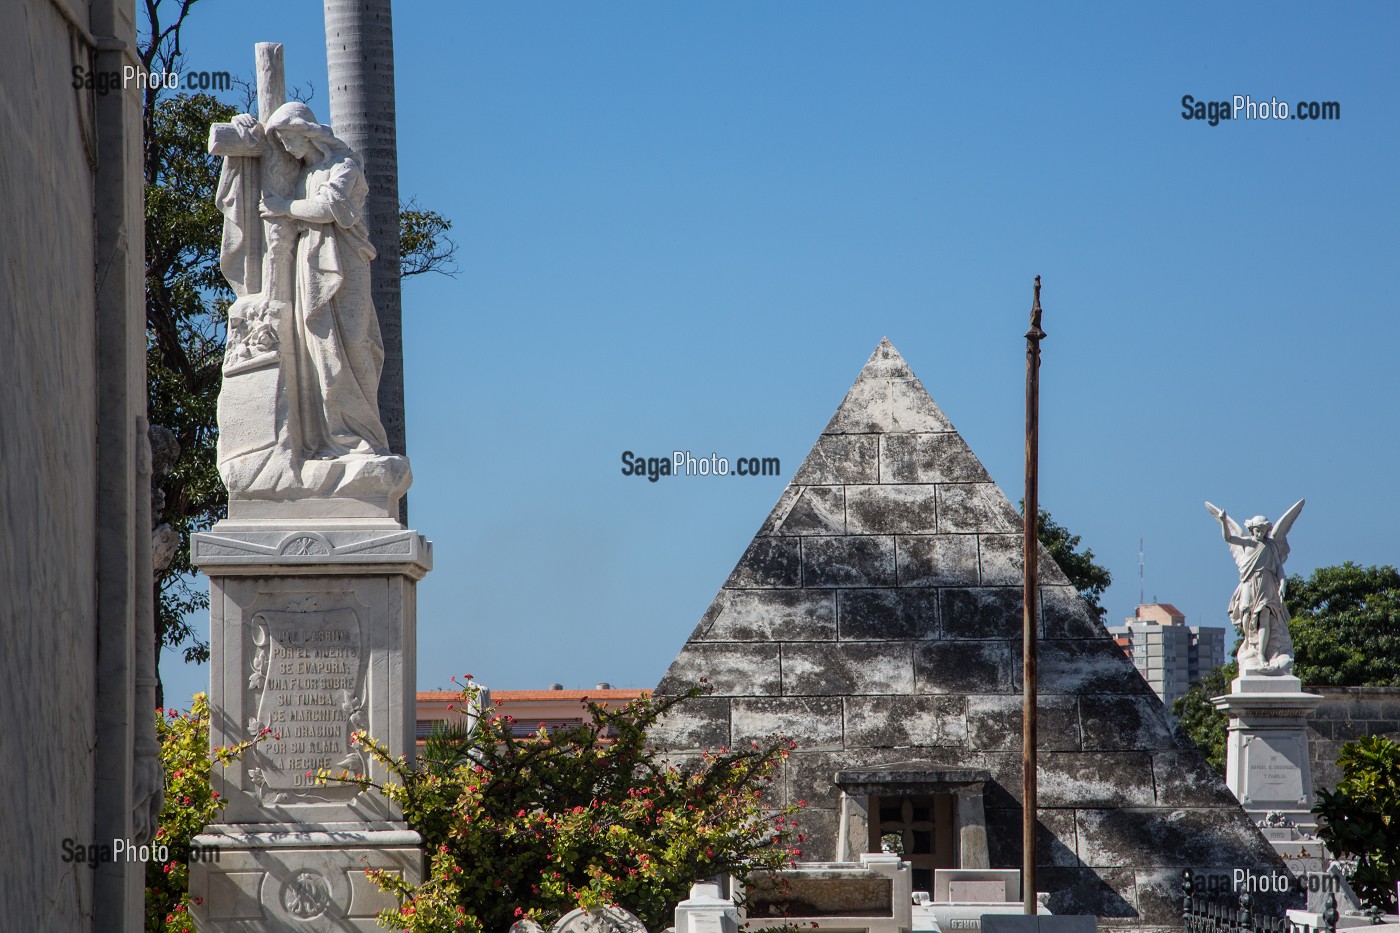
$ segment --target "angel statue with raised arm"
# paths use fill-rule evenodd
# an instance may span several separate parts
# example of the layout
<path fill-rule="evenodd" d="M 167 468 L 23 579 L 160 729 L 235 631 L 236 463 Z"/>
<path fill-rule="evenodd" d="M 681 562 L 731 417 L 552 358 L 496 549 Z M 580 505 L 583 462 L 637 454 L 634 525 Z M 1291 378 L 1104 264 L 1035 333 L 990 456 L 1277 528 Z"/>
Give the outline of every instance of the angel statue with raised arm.
<path fill-rule="evenodd" d="M 1292 644 L 1288 628 L 1289 615 L 1283 601 L 1285 579 L 1283 567 L 1289 553 L 1287 534 L 1306 502 L 1300 499 L 1283 514 L 1276 523 L 1271 523 L 1262 515 L 1247 520 L 1243 529 L 1221 509 L 1206 501 L 1205 507 L 1220 523 L 1224 538 L 1239 569 L 1240 581 L 1229 603 L 1228 613 L 1241 638 L 1237 656 L 1241 677 L 1247 673 L 1278 675 L 1290 673 L 1293 665 Z"/>

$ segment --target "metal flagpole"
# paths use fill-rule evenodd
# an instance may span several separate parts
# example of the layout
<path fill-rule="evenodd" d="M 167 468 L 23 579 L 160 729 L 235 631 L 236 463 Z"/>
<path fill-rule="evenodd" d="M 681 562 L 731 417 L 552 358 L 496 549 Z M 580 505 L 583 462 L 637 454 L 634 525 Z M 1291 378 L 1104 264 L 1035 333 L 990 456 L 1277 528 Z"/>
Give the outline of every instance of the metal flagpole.
<path fill-rule="evenodd" d="M 1023 579 L 1023 740 L 1022 744 L 1023 786 L 1023 861 L 1022 882 L 1024 913 L 1031 916 L 1037 913 L 1037 868 L 1036 845 L 1037 807 L 1037 590 L 1038 544 L 1037 532 L 1038 506 L 1038 431 L 1040 342 L 1047 334 L 1041 329 L 1040 278 L 1036 275 L 1030 327 L 1026 334 L 1026 408 Z"/>

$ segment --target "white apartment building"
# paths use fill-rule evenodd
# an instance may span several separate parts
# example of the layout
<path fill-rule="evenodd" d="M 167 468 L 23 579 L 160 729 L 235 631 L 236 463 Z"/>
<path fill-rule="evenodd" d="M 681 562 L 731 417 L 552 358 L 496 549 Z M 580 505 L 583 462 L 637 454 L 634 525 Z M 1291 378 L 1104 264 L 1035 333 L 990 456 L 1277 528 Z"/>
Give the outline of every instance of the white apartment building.
<path fill-rule="evenodd" d="M 1225 632 L 1224 628 L 1186 626 L 1184 614 L 1171 604 L 1139 604 L 1133 617 L 1127 618 L 1122 626 L 1109 626 L 1108 630 L 1169 709 L 1173 701 L 1185 693 L 1191 684 L 1225 661 Z"/>

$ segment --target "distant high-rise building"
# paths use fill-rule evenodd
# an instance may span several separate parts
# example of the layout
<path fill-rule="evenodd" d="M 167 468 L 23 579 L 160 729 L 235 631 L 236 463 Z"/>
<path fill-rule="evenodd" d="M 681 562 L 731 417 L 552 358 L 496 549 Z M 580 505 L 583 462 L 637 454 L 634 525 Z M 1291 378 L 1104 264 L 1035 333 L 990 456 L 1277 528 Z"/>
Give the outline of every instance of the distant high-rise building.
<path fill-rule="evenodd" d="M 1150 685 L 1168 707 L 1207 672 L 1224 662 L 1226 632 L 1223 628 L 1186 626 L 1184 614 L 1171 604 L 1139 604 L 1134 616 L 1126 619 L 1122 626 L 1109 626 L 1109 631 Z"/>

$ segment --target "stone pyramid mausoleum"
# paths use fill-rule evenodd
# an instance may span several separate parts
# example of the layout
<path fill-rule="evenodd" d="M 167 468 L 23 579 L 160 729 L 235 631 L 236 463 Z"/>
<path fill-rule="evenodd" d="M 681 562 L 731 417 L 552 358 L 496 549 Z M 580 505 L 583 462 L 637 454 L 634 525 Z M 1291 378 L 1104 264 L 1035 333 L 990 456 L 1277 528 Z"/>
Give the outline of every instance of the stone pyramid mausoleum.
<path fill-rule="evenodd" d="M 732 745 L 780 733 L 796 741 L 779 794 L 786 800 L 804 800 L 805 859 L 844 861 L 893 841 L 913 864 L 915 889 L 928 889 L 933 868 L 1021 868 L 1021 519 L 890 341 L 883 339 L 657 688 L 659 693 L 678 694 L 705 678 L 713 692 L 677 709 L 657 741 L 675 752 Z M 1040 571 L 1039 726 L 1039 884 L 1054 913 L 1097 914 L 1105 924 L 1180 929 L 1180 873 L 1187 868 L 1228 879 L 1237 868 L 1260 876 L 1283 872 L 1283 864 L 1190 740 L 1174 728 L 1162 704 L 1054 562 L 1045 557 Z"/>

